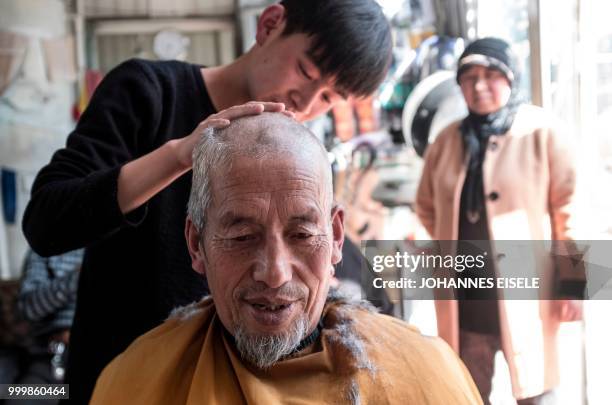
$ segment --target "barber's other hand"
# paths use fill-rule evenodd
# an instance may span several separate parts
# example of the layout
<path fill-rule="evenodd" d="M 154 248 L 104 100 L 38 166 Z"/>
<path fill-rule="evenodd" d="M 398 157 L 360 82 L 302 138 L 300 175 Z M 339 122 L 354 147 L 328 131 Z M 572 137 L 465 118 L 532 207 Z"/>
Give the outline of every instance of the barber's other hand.
<path fill-rule="evenodd" d="M 583 319 L 583 302 L 579 300 L 569 300 L 558 300 L 554 301 L 553 306 L 554 315 L 557 317 L 560 322 L 567 322 L 578 321 Z"/>
<path fill-rule="evenodd" d="M 281 112 L 290 117 L 294 117 L 293 113 L 285 109 L 285 105 L 282 103 L 252 101 L 245 104 L 230 107 L 208 117 L 203 121 L 198 124 L 191 134 L 186 137 L 172 141 L 174 143 L 177 160 L 181 166 L 187 169 L 192 168 L 192 152 L 206 129 L 211 128 L 224 128 L 230 125 L 231 121 L 242 117 L 261 114 L 263 112 Z"/>

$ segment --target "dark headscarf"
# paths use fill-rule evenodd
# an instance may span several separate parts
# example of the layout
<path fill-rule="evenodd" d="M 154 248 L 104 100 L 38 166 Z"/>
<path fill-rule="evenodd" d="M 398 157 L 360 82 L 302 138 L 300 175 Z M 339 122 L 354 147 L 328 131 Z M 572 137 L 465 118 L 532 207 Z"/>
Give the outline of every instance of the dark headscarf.
<path fill-rule="evenodd" d="M 500 39 L 488 37 L 477 40 L 468 45 L 460 57 L 458 63 L 457 80 L 470 66 L 479 65 L 499 70 L 506 76 L 511 85 L 511 94 L 507 104 L 497 111 L 486 115 L 480 115 L 470 111 L 468 116 L 464 119 L 460 127 L 466 152 L 469 156 L 468 170 L 465 185 L 467 212 L 461 215 L 468 215 L 468 220 L 473 223 L 478 221 L 484 208 L 484 197 L 482 193 L 482 167 L 489 136 L 494 135 L 503 135 L 511 128 L 518 108 L 522 102 L 519 96 L 519 75 L 518 62 L 508 43 Z"/>

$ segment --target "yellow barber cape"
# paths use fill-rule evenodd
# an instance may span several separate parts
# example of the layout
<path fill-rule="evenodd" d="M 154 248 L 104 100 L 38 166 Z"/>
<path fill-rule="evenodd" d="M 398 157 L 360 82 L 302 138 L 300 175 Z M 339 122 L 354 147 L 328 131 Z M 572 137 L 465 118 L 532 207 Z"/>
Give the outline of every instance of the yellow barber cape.
<path fill-rule="evenodd" d="M 106 367 L 97 382 L 91 404 L 169 405 L 180 404 L 198 405 L 271 404 L 482 404 L 477 389 L 463 364 L 442 339 L 423 336 L 414 328 L 394 318 L 374 313 L 362 306 L 339 300 L 327 302 L 320 336 L 313 345 L 263 371 L 243 362 L 232 343 L 228 342 L 212 300 L 206 299 L 177 311 L 163 324 L 140 337 Z"/>

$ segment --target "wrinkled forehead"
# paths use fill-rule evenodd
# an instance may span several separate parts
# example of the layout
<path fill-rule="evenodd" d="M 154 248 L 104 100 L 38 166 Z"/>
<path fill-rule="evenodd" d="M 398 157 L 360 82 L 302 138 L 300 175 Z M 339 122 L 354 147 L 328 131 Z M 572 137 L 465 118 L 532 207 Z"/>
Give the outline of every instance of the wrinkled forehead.
<path fill-rule="evenodd" d="M 318 190 L 324 184 L 322 170 L 304 156 L 293 156 L 279 153 L 269 155 L 264 158 L 259 158 L 247 156 L 234 156 L 229 165 L 230 169 L 218 174 L 215 189 L 221 192 L 242 192 L 251 193 L 264 192 L 273 193 L 285 191 L 293 193 L 302 192 L 311 193 Z"/>
<path fill-rule="evenodd" d="M 325 212 L 329 211 L 330 201 L 326 187 L 324 174 L 319 167 L 299 156 L 293 159 L 289 156 L 281 155 L 273 155 L 263 159 L 257 159 L 250 157 L 237 158 L 231 165 L 229 170 L 222 176 L 216 176 L 217 181 L 213 181 L 212 194 L 212 210 L 209 215 L 224 217 L 247 217 L 262 220 L 271 209 L 281 217 L 286 218 L 293 216 L 308 216 L 317 221 L 325 217 Z"/>
<path fill-rule="evenodd" d="M 326 183 L 326 173 L 330 168 L 326 161 L 314 154 L 300 153 L 295 153 L 291 150 L 282 149 L 274 152 L 268 152 L 264 155 L 231 154 L 225 167 L 220 167 L 215 170 L 214 179 L 215 191 L 225 192 L 234 191 L 255 192 L 259 191 L 276 192 L 285 190 L 295 192 L 301 191 L 311 193 L 315 191 L 323 190 Z"/>
<path fill-rule="evenodd" d="M 225 152 L 222 160 L 213 170 L 211 182 L 214 192 L 244 191 L 255 192 L 258 188 L 272 190 L 278 187 L 291 187 L 297 190 L 301 187 L 312 191 L 327 187 L 331 180 L 330 167 L 325 148 L 309 130 L 295 121 L 279 114 L 263 114 L 258 116 L 234 121 L 230 126 L 217 135 L 223 143 Z M 311 183 L 318 186 L 315 188 L 311 187 Z"/>

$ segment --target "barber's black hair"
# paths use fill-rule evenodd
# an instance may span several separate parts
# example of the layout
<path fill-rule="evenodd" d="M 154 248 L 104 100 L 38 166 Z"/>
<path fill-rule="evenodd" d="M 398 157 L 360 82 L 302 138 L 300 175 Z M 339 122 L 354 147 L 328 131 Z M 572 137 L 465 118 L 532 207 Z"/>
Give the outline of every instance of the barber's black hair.
<path fill-rule="evenodd" d="M 286 25 L 283 35 L 303 33 L 312 38 L 312 43 L 308 54 L 324 76 L 333 76 L 336 80 L 335 86 L 341 91 L 359 96 L 367 96 L 376 90 L 384 78 L 391 61 L 392 42 L 390 28 L 380 6 L 373 0 L 283 0 L 279 3 L 286 9 Z"/>

